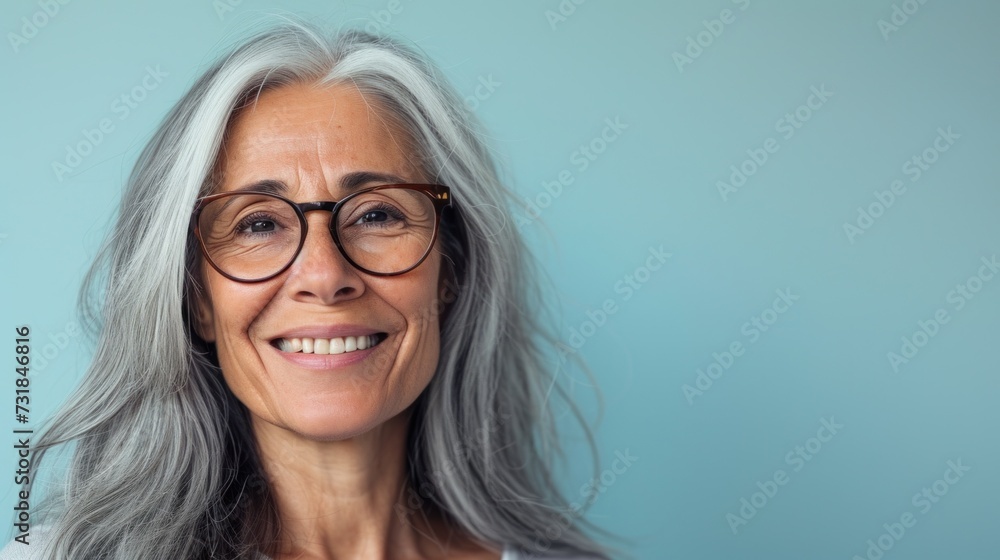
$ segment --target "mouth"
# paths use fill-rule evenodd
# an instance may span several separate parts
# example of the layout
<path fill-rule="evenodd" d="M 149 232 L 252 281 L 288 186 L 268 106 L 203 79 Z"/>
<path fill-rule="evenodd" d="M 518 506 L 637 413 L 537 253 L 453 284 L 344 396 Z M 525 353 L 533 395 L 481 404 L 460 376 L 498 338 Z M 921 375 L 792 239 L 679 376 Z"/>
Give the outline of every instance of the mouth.
<path fill-rule="evenodd" d="M 279 338 L 271 341 L 271 345 L 282 352 L 289 353 L 324 355 L 333 355 L 344 354 L 371 348 L 378 345 L 388 337 L 388 333 L 375 333 L 377 334 L 324 338 Z"/>

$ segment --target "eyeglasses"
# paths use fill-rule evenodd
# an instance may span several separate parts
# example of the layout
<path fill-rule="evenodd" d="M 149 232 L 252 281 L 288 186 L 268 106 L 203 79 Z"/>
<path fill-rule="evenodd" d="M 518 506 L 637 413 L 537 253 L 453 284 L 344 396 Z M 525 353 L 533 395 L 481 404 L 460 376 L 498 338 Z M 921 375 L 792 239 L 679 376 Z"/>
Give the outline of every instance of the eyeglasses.
<path fill-rule="evenodd" d="M 304 245 L 308 228 L 305 212 L 332 211 L 329 228 L 335 244 L 348 262 L 361 271 L 376 276 L 391 276 L 405 273 L 417 267 L 429 254 L 435 241 L 443 208 L 451 204 L 449 186 L 429 184 L 395 184 L 371 187 L 352 194 L 340 200 L 297 203 L 275 194 L 247 191 L 222 193 L 198 199 L 192 217 L 192 226 L 206 260 L 223 276 L 238 282 L 261 282 L 281 274 L 293 263 Z"/>

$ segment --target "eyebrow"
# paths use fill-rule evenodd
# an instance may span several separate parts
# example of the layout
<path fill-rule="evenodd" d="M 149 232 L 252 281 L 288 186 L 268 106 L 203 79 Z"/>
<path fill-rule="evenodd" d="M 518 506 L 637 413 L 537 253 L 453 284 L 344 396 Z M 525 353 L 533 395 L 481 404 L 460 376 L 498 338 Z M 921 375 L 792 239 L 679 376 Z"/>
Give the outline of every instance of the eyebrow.
<path fill-rule="evenodd" d="M 345 175 L 339 180 L 340 189 L 348 193 L 370 183 L 399 184 L 407 183 L 408 181 L 398 176 L 393 174 L 370 171 L 357 171 Z M 252 191 L 285 196 L 290 188 L 284 183 L 278 180 L 266 179 L 248 184 L 235 189 L 231 192 L 241 192 Z"/>

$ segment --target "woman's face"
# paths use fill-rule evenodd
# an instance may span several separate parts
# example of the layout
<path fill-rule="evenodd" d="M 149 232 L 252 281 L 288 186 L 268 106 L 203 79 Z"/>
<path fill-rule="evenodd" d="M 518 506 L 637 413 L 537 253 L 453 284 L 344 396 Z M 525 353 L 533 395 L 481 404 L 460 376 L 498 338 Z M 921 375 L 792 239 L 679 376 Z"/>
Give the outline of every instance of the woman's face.
<path fill-rule="evenodd" d="M 439 358 L 439 327 L 434 303 L 438 295 L 441 258 L 436 247 L 419 267 L 400 276 L 376 277 L 357 270 L 338 252 L 328 228 L 330 212 L 307 212 L 309 230 L 303 248 L 291 266 L 276 278 L 258 283 L 240 283 L 221 276 L 203 260 L 201 269 L 205 290 L 197 329 L 204 339 L 214 342 L 225 382 L 256 419 L 313 439 L 336 440 L 364 433 L 405 410 L 425 388 L 434 373 Z M 394 133 L 352 85 L 328 87 L 296 84 L 264 92 L 253 105 L 241 111 L 231 124 L 220 162 L 222 182 L 217 192 L 233 191 L 267 179 L 285 185 L 284 197 L 296 202 L 339 200 L 351 192 L 343 190 L 340 181 L 362 171 L 386 176 L 357 185 L 354 190 L 380 184 L 425 182 L 404 134 Z M 375 347 L 332 355 L 283 351 L 281 340 L 323 346 L 315 340 L 343 338 L 374 333 L 385 333 Z"/>

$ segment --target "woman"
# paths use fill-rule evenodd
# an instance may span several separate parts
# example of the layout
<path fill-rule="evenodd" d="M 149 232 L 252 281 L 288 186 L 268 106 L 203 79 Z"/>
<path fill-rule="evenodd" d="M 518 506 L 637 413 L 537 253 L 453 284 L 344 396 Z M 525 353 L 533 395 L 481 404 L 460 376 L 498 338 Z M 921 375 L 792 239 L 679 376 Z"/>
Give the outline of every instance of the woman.
<path fill-rule="evenodd" d="M 540 344 L 548 339 L 531 313 L 539 307 L 523 245 L 503 211 L 506 193 L 477 126 L 457 95 L 426 59 L 392 40 L 350 30 L 330 40 L 306 25 L 290 24 L 255 36 L 220 59 L 173 109 L 139 158 L 123 199 L 118 219 L 84 288 L 106 281 L 100 298 L 82 298 L 99 333 L 94 359 L 79 387 L 45 433 L 35 460 L 66 442 L 75 444 L 65 483 L 45 504 L 45 530 L 33 530 L 31 546 L 11 542 L 1 557 L 154 559 L 213 558 L 451 558 L 604 557 L 608 552 L 581 531 L 580 506 L 562 500 L 547 466 L 555 450 L 553 419 L 544 413 L 547 386 Z"/>

